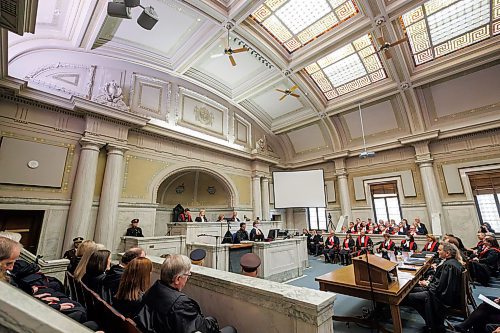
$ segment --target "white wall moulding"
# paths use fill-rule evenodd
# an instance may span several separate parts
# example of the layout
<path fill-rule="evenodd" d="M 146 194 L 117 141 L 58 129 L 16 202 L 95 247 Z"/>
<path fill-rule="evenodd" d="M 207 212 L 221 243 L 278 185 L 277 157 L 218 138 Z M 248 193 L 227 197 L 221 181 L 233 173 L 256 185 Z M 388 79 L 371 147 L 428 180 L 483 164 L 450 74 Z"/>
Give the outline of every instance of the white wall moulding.
<path fill-rule="evenodd" d="M 1 142 L 0 151 L 0 183 L 8 184 L 61 188 L 63 185 L 63 179 L 69 148 L 64 146 L 47 144 L 49 143 L 22 140 L 8 137 L 3 137 Z M 34 166 L 36 161 L 36 168 Z"/>
<path fill-rule="evenodd" d="M 500 168 L 500 158 L 494 158 L 496 159 L 480 160 L 460 163 L 446 164 L 442 164 L 443 173 L 447 191 L 448 194 L 460 194 L 464 193 L 464 185 L 468 185 L 470 190 L 470 185 L 468 181 L 466 173 L 468 172 L 481 171 L 490 169 L 496 169 Z M 471 190 L 469 194 L 472 194 Z M 472 199 L 472 196 L 469 198 Z"/>
<path fill-rule="evenodd" d="M 353 180 L 355 193 L 355 197 L 356 201 L 366 200 L 365 187 L 366 183 L 382 182 L 385 178 L 395 177 L 398 183 L 398 189 L 402 189 L 402 193 L 404 197 L 416 197 L 416 191 L 412 171 L 410 170 L 404 170 L 402 171 L 389 173 L 377 174 L 367 176 L 359 177 L 354 177 Z"/>
<path fill-rule="evenodd" d="M 132 112 L 140 113 L 163 120 L 167 120 L 167 116 L 168 108 L 170 108 L 171 88 L 171 83 L 164 80 L 143 75 L 134 72 L 131 79 L 130 98 L 130 108 Z"/>

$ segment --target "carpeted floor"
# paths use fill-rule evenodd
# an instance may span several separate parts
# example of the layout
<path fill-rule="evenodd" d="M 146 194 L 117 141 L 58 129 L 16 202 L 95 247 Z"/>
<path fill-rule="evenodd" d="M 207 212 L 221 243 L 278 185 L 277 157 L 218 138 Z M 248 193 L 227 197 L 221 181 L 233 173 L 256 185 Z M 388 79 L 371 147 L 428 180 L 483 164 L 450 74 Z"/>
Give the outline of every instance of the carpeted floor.
<path fill-rule="evenodd" d="M 325 264 L 323 256 L 318 257 L 310 256 L 309 261 L 310 267 L 304 271 L 304 276 L 285 283 L 292 285 L 319 290 L 319 285 L 314 279 L 316 277 L 335 270 L 343 266 L 335 264 Z M 360 316 L 365 312 L 373 309 L 371 301 L 344 295 L 338 294 L 334 304 L 334 311 L 336 315 L 355 316 Z M 401 307 L 401 314 L 404 333 L 414 333 L 419 332 L 424 325 L 424 322 L 417 312 L 410 308 L 405 307 Z M 482 303 L 476 299 L 481 294 L 489 296 L 500 296 L 500 281 L 496 280 L 490 287 L 476 286 L 472 290 L 477 303 Z M 334 332 L 346 332 L 361 333 L 374 332 L 377 330 L 362 327 L 353 323 L 348 324 L 341 322 L 334 322 Z M 392 329 L 390 312 L 383 315 L 379 315 L 379 320 L 383 321 L 388 329 Z"/>

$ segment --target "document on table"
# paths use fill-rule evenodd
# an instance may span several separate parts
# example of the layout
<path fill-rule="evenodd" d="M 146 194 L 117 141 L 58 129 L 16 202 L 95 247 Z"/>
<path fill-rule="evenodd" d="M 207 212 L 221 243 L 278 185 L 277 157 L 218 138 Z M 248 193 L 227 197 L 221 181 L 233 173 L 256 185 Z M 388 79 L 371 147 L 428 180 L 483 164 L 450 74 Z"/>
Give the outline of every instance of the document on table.
<path fill-rule="evenodd" d="M 499 310 L 500 310 L 500 304 L 497 303 L 493 301 L 485 296 L 481 294 L 480 294 L 478 298 L 484 302 L 490 305 Z"/>

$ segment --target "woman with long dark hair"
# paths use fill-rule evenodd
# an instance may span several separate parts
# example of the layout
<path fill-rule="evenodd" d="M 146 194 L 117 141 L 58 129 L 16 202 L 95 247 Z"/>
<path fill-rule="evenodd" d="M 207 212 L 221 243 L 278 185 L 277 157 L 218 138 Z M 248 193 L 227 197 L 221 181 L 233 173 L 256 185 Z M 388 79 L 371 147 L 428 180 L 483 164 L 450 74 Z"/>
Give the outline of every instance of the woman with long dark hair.
<path fill-rule="evenodd" d="M 102 297 L 103 296 L 102 289 L 102 282 L 105 276 L 105 272 L 110 269 L 111 259 L 110 254 L 112 253 L 108 250 L 97 250 L 91 254 L 86 268 L 86 272 L 82 279 L 83 283 Z"/>
<path fill-rule="evenodd" d="M 143 295 L 150 286 L 150 276 L 152 269 L 152 263 L 148 258 L 141 257 L 134 259 L 127 265 L 121 278 L 118 290 L 116 294 L 113 298 L 113 305 L 120 313 L 126 317 L 132 317 L 138 309 Z"/>

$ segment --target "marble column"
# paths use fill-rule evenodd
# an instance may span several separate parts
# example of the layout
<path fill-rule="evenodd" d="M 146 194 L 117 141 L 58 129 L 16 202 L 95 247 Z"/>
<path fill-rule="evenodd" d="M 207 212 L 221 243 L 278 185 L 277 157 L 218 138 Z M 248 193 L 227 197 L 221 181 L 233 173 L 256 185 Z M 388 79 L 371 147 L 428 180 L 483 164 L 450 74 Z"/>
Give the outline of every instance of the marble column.
<path fill-rule="evenodd" d="M 340 203 L 341 209 L 341 215 L 347 218 L 347 222 L 348 221 L 353 218 L 350 197 L 349 188 L 348 183 L 347 170 L 345 166 L 345 159 L 335 160 L 336 175 L 337 177 L 337 182 L 339 190 Z M 336 229 L 339 233 L 344 223 L 338 223 Z M 343 220 L 345 223 L 346 219 Z"/>
<path fill-rule="evenodd" d="M 262 201 L 261 195 L 260 178 L 262 177 L 256 175 L 252 177 L 252 184 L 253 206 L 253 219 L 256 219 L 256 217 L 260 217 L 262 220 L 262 214 L 261 199 Z"/>
<path fill-rule="evenodd" d="M 94 239 L 97 243 L 101 243 L 105 245 L 108 250 L 114 251 L 114 243 L 117 221 L 118 204 L 120 196 L 122 177 L 122 168 L 123 164 L 124 148 L 111 146 L 107 145 L 107 158 L 100 200 L 96 226 L 95 230 Z"/>
<path fill-rule="evenodd" d="M 80 236 L 90 240 L 94 237 L 90 233 L 93 228 L 90 219 L 94 193 L 99 151 L 102 146 L 102 144 L 86 140 L 84 137 L 80 142 L 81 146 L 80 154 L 73 186 L 72 195 L 64 238 L 64 249 L 71 248 L 73 238 Z"/>
<path fill-rule="evenodd" d="M 433 160 L 428 146 L 428 142 L 421 143 L 418 143 L 414 145 L 416 153 L 416 162 L 419 167 L 422 184 L 429 220 L 431 227 L 427 229 L 435 235 L 441 235 L 452 230 L 448 230 L 443 212 L 442 203 L 439 193 L 438 186 L 433 167 Z"/>
<path fill-rule="evenodd" d="M 262 213 L 261 220 L 265 221 L 270 220 L 270 204 L 269 183 L 269 178 L 266 177 L 262 177 L 262 182 L 261 186 L 262 194 Z"/>

